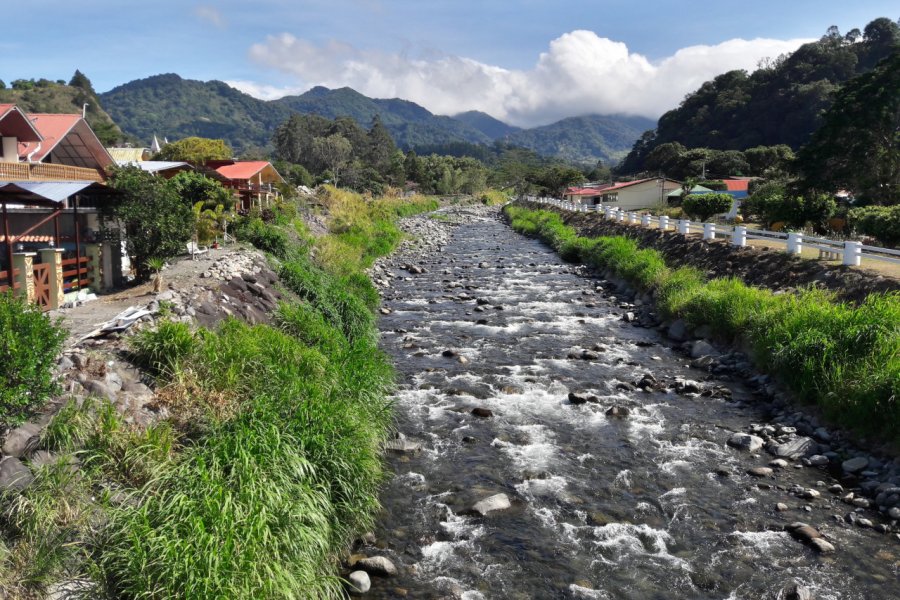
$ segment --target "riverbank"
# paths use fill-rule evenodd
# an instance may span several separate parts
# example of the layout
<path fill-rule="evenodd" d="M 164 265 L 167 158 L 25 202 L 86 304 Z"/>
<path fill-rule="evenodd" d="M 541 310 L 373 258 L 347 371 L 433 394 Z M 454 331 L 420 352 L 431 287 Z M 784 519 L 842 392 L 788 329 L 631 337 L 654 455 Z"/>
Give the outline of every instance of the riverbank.
<path fill-rule="evenodd" d="M 391 252 L 403 238 L 395 223 L 399 217 L 437 207 L 432 199 L 364 201 L 361 197 L 330 189 L 321 198 L 329 233 L 314 238 L 291 205 L 276 208 L 271 223 L 251 218 L 235 227 L 239 235 L 267 253 L 240 249 L 190 265 L 190 276 L 174 276 L 185 269 L 163 270 L 174 275 L 165 292 L 142 301 L 145 312 L 132 327 L 78 341 L 59 362 L 66 390 L 39 418 L 9 433 L 4 448 L 3 542 L 6 549 L 0 583 L 7 598 L 64 597 L 77 593 L 93 598 L 343 598 L 345 593 L 337 561 L 353 540 L 371 528 L 382 476 L 381 451 L 393 418 L 386 395 L 393 385 L 393 369 L 375 344 L 378 295 L 363 271 L 378 255 Z M 7 487 L 9 465 L 18 468 L 15 486 Z M 87 329 L 83 318 L 75 328 Z"/>

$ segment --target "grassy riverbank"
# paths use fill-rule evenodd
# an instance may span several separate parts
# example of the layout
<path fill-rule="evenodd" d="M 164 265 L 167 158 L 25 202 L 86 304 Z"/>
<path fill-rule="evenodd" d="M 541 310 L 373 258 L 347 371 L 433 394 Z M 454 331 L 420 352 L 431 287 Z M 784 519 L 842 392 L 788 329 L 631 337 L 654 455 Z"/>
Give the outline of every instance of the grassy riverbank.
<path fill-rule="evenodd" d="M 735 278 L 706 280 L 702 273 L 690 267 L 670 268 L 657 250 L 639 248 L 636 242 L 624 237 L 582 238 L 554 212 L 509 205 L 504 210 L 515 231 L 543 239 L 567 260 L 609 269 L 641 290 L 652 292 L 661 313 L 668 319 L 683 318 L 693 326 L 708 325 L 716 335 L 729 340 L 746 339 L 760 368 L 776 375 L 804 401 L 817 403 L 834 422 L 866 434 L 874 434 L 894 442 L 900 441 L 900 294 L 874 294 L 858 306 L 836 302 L 832 294 L 811 289 L 795 295 L 777 295 L 768 290 L 750 287 Z"/>
<path fill-rule="evenodd" d="M 3 498 L 0 586 L 8 598 L 42 597 L 51 582 L 79 580 L 92 598 L 342 598 L 344 593 L 337 572 L 338 560 L 354 538 L 372 526 L 382 476 L 381 447 L 393 420 L 388 396 L 393 380 L 392 367 L 376 346 L 378 294 L 363 271 L 378 256 L 391 252 L 403 237 L 395 223 L 399 217 L 437 208 L 431 199 L 365 201 L 361 196 L 331 189 L 324 198 L 329 234 L 313 238 L 290 205 L 279 208 L 269 223 L 253 218 L 236 229 L 267 251 L 285 289 L 295 300 L 281 304 L 273 324 L 252 326 L 232 319 L 211 330 L 166 320 L 132 338 L 132 359 L 158 378 L 157 401 L 169 417 L 145 429 L 130 424 L 107 401 L 70 402 L 50 423 L 40 445 L 59 459 L 35 470 L 35 482 L 20 494 Z"/>

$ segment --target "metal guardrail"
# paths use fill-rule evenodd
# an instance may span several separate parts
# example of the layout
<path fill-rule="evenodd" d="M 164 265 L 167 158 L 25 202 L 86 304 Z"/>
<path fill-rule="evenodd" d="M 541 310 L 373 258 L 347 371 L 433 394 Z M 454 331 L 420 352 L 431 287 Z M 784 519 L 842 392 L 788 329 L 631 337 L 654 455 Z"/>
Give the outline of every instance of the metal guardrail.
<path fill-rule="evenodd" d="M 900 264 L 900 250 L 865 245 L 858 241 L 838 241 L 805 235 L 801 233 L 789 233 L 752 229 L 739 225 L 733 226 L 710 223 L 698 223 L 685 219 L 672 220 L 667 215 L 658 217 L 645 213 L 631 212 L 606 204 L 584 205 L 553 198 L 526 196 L 524 200 L 552 206 L 565 210 L 576 212 L 601 212 L 607 219 L 644 227 L 674 231 L 686 235 L 698 233 L 706 240 L 713 240 L 719 238 L 730 240 L 731 244 L 738 247 L 746 246 L 748 239 L 762 240 L 778 244 L 784 244 L 787 253 L 799 255 L 805 247 L 819 250 L 819 257 L 835 260 L 841 260 L 844 265 L 860 266 L 862 258 L 896 264 Z"/>

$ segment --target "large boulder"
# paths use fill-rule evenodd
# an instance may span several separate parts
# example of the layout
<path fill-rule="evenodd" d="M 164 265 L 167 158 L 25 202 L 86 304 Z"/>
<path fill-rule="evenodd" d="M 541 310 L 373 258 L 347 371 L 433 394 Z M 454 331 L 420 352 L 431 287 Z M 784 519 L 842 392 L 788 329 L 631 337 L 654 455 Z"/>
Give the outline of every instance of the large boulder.
<path fill-rule="evenodd" d="M 777 457 L 793 460 L 814 454 L 818 447 L 817 443 L 808 437 L 798 437 L 794 439 L 784 443 L 774 445 L 769 448 L 770 452 Z"/>
<path fill-rule="evenodd" d="M 359 559 L 353 566 L 362 570 L 371 575 L 376 575 L 385 577 L 397 575 L 397 568 L 388 558 L 381 556 L 375 556 Z"/>
<path fill-rule="evenodd" d="M 472 511 L 483 516 L 495 511 L 505 510 L 511 507 L 511 503 L 507 495 L 503 493 L 499 493 L 481 500 L 473 505 Z"/>
<path fill-rule="evenodd" d="M 750 452 L 754 452 L 760 449 L 764 445 L 764 440 L 760 437 L 744 433 L 735 433 L 728 439 L 727 443 L 728 445 L 738 449 Z"/>
<path fill-rule="evenodd" d="M 33 482 L 34 478 L 30 470 L 18 458 L 12 457 L 6 457 L 0 463 L 0 493 L 7 492 L 22 491 Z"/>
<path fill-rule="evenodd" d="M 21 426 L 11 431 L 8 435 L 2 447 L 3 454 L 11 457 L 20 458 L 34 449 L 38 444 L 41 431 L 41 427 L 34 423 L 26 423 Z"/>
<path fill-rule="evenodd" d="M 371 581 L 368 574 L 365 571 L 359 570 L 350 573 L 347 578 L 349 591 L 354 594 L 365 594 L 371 589 Z"/>

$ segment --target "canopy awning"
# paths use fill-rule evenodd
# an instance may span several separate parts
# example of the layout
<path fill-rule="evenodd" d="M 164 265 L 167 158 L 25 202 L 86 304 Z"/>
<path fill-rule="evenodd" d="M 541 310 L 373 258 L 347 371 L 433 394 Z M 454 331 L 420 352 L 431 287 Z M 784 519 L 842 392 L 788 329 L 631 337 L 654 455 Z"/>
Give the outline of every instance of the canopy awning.
<path fill-rule="evenodd" d="M 705 194 L 715 192 L 711 189 L 700 185 L 696 185 L 688 192 L 691 194 Z M 666 197 L 678 197 L 682 196 L 684 192 L 684 188 L 678 188 L 668 193 Z"/>
<path fill-rule="evenodd" d="M 31 205 L 61 207 L 69 197 L 89 189 L 93 191 L 106 191 L 107 189 L 104 185 L 90 181 L 59 181 L 49 182 L 27 181 L 4 182 L 0 180 L 0 201 L 12 201 Z"/>

